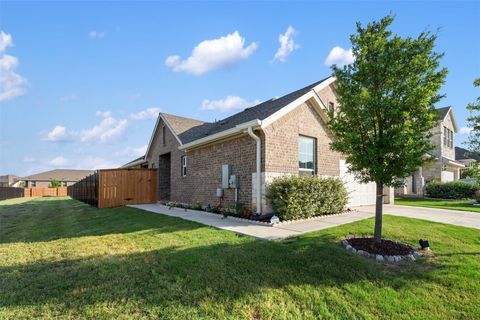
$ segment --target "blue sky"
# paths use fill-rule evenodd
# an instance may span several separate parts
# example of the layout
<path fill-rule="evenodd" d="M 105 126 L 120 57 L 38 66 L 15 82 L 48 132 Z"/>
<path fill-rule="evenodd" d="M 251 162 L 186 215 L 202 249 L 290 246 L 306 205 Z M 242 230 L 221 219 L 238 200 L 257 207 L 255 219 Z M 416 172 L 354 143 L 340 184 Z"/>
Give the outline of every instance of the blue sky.
<path fill-rule="evenodd" d="M 330 75 L 326 59 L 336 46 L 330 61 L 349 62 L 349 35 L 355 31 L 355 22 L 377 20 L 391 12 L 397 15 L 392 30 L 403 36 L 415 36 L 426 29 L 435 31 L 440 28 L 437 50 L 446 53 L 441 64 L 450 70 L 442 91 L 448 95 L 438 106 L 453 105 L 459 126 L 464 128 L 467 115 L 465 105 L 480 94 L 471 84 L 480 74 L 480 2 L 410 2 L 275 2 L 253 3 L 190 2 L 172 3 L 142 2 L 14 2 L 0 1 L 0 53 L 2 77 L 0 91 L 0 174 L 12 173 L 22 175 L 53 168 L 93 168 L 117 166 L 141 155 L 149 141 L 157 110 L 204 120 L 220 119 L 253 103 L 282 95 Z M 457 134 L 457 145 L 466 139 L 467 134 Z"/>

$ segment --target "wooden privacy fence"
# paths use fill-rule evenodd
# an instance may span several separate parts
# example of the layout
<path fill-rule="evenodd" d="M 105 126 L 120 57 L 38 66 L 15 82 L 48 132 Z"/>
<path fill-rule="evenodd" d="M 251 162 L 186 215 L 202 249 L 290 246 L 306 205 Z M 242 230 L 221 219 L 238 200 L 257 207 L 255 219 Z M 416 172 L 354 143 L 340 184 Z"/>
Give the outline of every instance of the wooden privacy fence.
<path fill-rule="evenodd" d="M 43 187 L 35 188 L 29 188 L 7 187 L 0 187 L 0 200 L 15 198 L 26 197 L 48 197 L 67 196 L 67 187 L 53 188 L 41 188 Z"/>
<path fill-rule="evenodd" d="M 0 187 L 0 200 L 3 200 L 7 199 L 24 197 L 24 188 L 10 187 Z"/>
<path fill-rule="evenodd" d="M 98 177 L 99 175 L 98 172 L 85 177 L 73 185 L 67 187 L 67 194 L 71 197 L 75 199 L 89 204 L 93 206 L 98 206 Z"/>
<path fill-rule="evenodd" d="M 65 187 L 60 187 L 58 188 L 24 188 L 24 197 L 52 197 L 67 196 L 67 188 Z"/>
<path fill-rule="evenodd" d="M 157 199 L 157 169 L 150 169 L 142 168 L 140 169 L 111 169 L 99 170 L 94 174 L 83 179 L 68 188 L 68 195 L 75 199 L 82 201 L 99 208 L 105 208 L 121 206 L 129 204 L 156 203 Z"/>

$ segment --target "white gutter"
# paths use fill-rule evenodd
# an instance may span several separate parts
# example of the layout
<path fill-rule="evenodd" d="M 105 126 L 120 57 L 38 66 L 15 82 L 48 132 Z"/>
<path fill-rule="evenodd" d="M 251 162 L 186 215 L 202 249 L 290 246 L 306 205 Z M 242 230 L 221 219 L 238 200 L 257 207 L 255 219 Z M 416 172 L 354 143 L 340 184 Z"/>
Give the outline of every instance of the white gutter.
<path fill-rule="evenodd" d="M 243 133 L 247 128 L 251 127 L 255 128 L 261 126 L 261 121 L 257 119 L 241 124 L 234 127 L 206 137 L 195 140 L 189 143 L 184 144 L 179 146 L 178 150 L 183 150 L 190 149 L 196 147 L 213 142 L 213 141 L 225 138 L 239 133 Z"/>
<path fill-rule="evenodd" d="M 256 201 L 257 213 L 261 213 L 262 211 L 262 206 L 261 199 L 262 201 L 261 188 L 261 140 L 259 136 L 255 135 L 252 129 L 252 126 L 248 127 L 247 132 L 256 142 Z"/>
<path fill-rule="evenodd" d="M 121 168 L 128 168 L 138 165 L 142 164 L 147 162 L 148 161 L 144 159 L 146 158 L 141 158 L 143 159 L 140 159 L 136 161 L 129 163 L 126 164 L 120 167 Z"/>

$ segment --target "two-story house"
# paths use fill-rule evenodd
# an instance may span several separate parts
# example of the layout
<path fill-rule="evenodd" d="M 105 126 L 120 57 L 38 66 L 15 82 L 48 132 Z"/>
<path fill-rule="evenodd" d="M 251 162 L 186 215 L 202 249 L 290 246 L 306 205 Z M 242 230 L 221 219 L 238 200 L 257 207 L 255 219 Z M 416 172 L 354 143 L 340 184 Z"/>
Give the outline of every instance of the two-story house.
<path fill-rule="evenodd" d="M 455 149 L 455 135 L 458 130 L 457 124 L 454 116 L 452 107 L 449 106 L 437 109 L 436 110 L 439 118 L 437 126 L 432 129 L 432 136 L 431 141 L 434 146 L 432 151 L 424 156 L 429 160 L 423 165 L 410 177 L 406 179 L 404 187 L 398 188 L 395 191 L 397 195 L 412 195 L 423 196 L 424 185 L 433 180 L 444 182 L 457 181 L 460 177 L 460 171 L 465 165 L 456 160 Z"/>

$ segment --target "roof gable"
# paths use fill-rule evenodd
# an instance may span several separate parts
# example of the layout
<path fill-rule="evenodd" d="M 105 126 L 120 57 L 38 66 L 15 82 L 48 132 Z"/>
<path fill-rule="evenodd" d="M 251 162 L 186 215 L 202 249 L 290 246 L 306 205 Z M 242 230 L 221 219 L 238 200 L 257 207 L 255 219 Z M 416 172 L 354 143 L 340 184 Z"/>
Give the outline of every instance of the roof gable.
<path fill-rule="evenodd" d="M 435 109 L 436 112 L 439 118 L 439 120 L 443 122 L 446 118 L 448 116 L 450 116 L 454 127 L 454 131 L 457 132 L 458 130 L 458 126 L 455 119 L 453 112 L 453 108 L 450 106 L 446 106 L 448 107 L 444 107 Z"/>
<path fill-rule="evenodd" d="M 278 98 L 273 98 L 237 113 L 222 120 L 214 122 L 207 122 L 161 113 L 159 115 L 147 151 L 146 156 L 147 156 L 157 132 L 160 119 L 163 119 L 165 123 L 176 137 L 182 149 L 194 144 L 198 141 L 214 141 L 220 136 L 241 130 L 245 125 L 260 124 L 261 122 L 270 123 L 274 121 L 285 113 L 300 105 L 304 100 L 312 98 L 317 101 L 320 106 L 325 107 L 319 98 L 315 91 L 328 85 L 336 79 L 330 76 L 326 78 L 316 82 Z"/>
<path fill-rule="evenodd" d="M 204 123 L 201 125 L 193 127 L 178 135 L 183 144 L 184 144 L 231 129 L 237 126 L 257 119 L 261 121 L 266 119 L 306 94 L 318 85 L 331 77 L 326 78 L 321 80 L 300 89 L 278 98 L 274 98 L 263 102 L 252 107 L 247 108 L 242 111 L 224 119 L 213 123 Z"/>

